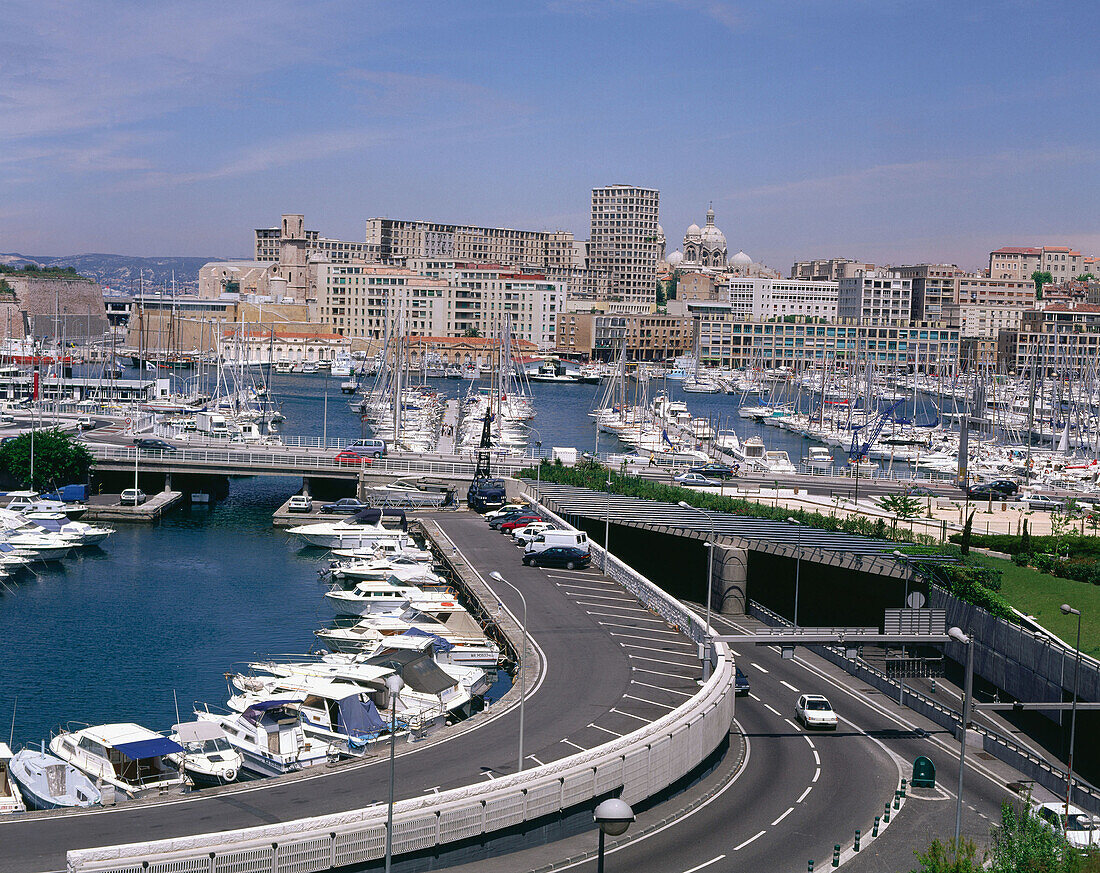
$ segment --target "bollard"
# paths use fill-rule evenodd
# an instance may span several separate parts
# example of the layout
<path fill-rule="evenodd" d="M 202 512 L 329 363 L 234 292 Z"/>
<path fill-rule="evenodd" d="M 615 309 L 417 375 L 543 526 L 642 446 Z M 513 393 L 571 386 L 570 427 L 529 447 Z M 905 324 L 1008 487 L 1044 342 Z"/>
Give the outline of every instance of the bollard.
<path fill-rule="evenodd" d="M 935 677 L 932 677 L 931 682 L 931 691 L 934 695 L 936 692 L 936 681 Z"/>
<path fill-rule="evenodd" d="M 890 804 L 888 801 L 885 805 L 885 809 L 883 819 L 885 823 L 889 823 L 890 819 Z"/>
<path fill-rule="evenodd" d="M 874 820 L 872 832 L 872 837 L 877 838 L 879 834 L 880 818 L 879 816 L 876 816 Z"/>
<path fill-rule="evenodd" d="M 893 807 L 894 810 L 898 810 L 900 807 L 900 797 L 899 799 L 900 791 L 895 791 Z"/>
<path fill-rule="evenodd" d="M 813 873 L 814 863 L 813 859 L 809 859 L 808 862 L 807 873 Z"/>
<path fill-rule="evenodd" d="M 840 854 L 841 848 L 840 844 L 834 844 L 834 850 L 832 864 L 833 868 L 839 867 L 840 859 Z"/>
<path fill-rule="evenodd" d="M 902 798 L 906 798 L 906 779 L 902 777 L 900 788 L 900 794 Z"/>
<path fill-rule="evenodd" d="M 860 852 L 860 841 L 861 831 L 856 828 L 855 833 L 854 845 L 853 848 L 854 852 Z"/>

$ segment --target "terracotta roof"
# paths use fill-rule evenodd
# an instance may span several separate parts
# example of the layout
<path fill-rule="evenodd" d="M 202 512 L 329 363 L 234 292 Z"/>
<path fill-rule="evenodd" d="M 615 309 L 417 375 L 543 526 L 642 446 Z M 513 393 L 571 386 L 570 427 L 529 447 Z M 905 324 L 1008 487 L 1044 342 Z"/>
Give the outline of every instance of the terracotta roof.
<path fill-rule="evenodd" d="M 992 254 L 1016 254 L 1039 255 L 1042 253 L 1042 249 L 1033 247 L 1003 247 L 991 253 Z"/>
<path fill-rule="evenodd" d="M 284 331 L 275 328 L 275 340 L 286 339 L 344 340 L 348 339 L 337 333 L 327 333 Z M 245 339 L 269 339 L 271 335 L 271 330 L 255 330 L 245 331 L 243 335 Z M 230 338 L 238 336 L 240 331 L 227 329 L 223 331 L 223 336 Z"/>

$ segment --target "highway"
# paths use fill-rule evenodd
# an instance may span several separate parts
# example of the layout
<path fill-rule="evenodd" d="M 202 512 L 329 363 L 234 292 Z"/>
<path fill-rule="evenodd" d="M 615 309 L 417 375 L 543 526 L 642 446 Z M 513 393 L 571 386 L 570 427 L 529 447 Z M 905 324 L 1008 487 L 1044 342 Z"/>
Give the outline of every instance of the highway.
<path fill-rule="evenodd" d="M 528 602 L 528 629 L 545 665 L 543 676 L 528 692 L 525 717 L 525 754 L 528 766 L 551 762 L 608 741 L 662 717 L 697 691 L 701 670 L 692 642 L 668 627 L 594 570 L 573 572 L 522 567 L 518 548 L 472 513 L 440 513 L 435 519 L 483 576 L 495 569 L 523 590 Z M 268 780 L 167 801 L 64 814 L 41 813 L 0 820 L 3 871 L 30 873 L 63 870 L 66 850 L 246 827 L 357 808 L 384 801 L 388 785 L 385 759 L 289 779 Z M 398 798 L 417 796 L 515 772 L 517 762 L 518 708 L 494 714 L 490 708 L 481 726 L 439 744 L 399 748 L 397 771 Z M 522 615 L 518 596 L 508 587 L 497 590 L 501 603 L 516 616 Z"/>

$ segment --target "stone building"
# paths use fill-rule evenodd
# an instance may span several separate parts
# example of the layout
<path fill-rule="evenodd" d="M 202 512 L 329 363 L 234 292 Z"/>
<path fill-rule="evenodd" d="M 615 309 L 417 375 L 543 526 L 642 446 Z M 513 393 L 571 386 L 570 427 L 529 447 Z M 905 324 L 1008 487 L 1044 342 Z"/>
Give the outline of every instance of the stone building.
<path fill-rule="evenodd" d="M 33 336 L 45 345 L 60 338 L 82 341 L 86 338 L 101 338 L 108 327 L 102 290 L 95 280 L 77 276 L 34 276 L 3 273 L 0 277 L 10 289 L 0 294 L 0 334 L 15 339 Z"/>

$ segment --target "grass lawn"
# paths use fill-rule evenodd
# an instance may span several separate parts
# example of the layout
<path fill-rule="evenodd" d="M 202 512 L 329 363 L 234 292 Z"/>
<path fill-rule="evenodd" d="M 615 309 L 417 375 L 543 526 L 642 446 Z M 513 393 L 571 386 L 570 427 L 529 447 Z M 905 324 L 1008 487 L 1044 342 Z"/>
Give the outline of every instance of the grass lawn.
<path fill-rule="evenodd" d="M 1015 608 L 1034 619 L 1072 646 L 1076 637 L 1077 617 L 1062 615 L 1059 606 L 1066 602 L 1082 612 L 1081 645 L 1083 653 L 1100 658 L 1100 586 L 1061 578 L 1041 573 L 1032 568 L 1016 566 L 1012 561 L 971 554 L 982 563 L 1002 569 L 1002 587 L 1000 592 Z"/>

